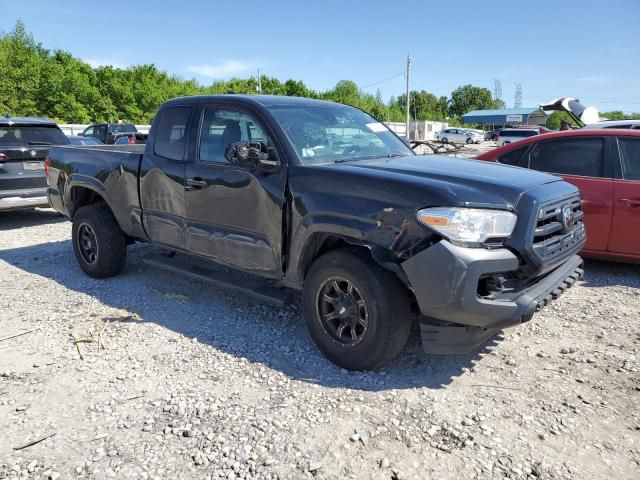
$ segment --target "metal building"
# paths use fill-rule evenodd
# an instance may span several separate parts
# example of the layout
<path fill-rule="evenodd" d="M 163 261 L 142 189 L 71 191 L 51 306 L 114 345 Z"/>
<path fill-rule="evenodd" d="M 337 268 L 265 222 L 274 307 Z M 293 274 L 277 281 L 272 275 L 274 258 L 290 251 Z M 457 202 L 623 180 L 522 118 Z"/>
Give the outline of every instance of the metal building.
<path fill-rule="evenodd" d="M 504 109 L 500 110 L 477 110 L 469 112 L 462 117 L 465 124 L 481 124 L 485 126 L 493 128 L 522 125 L 536 125 L 545 126 L 546 122 L 546 114 L 538 107 L 533 108 Z"/>

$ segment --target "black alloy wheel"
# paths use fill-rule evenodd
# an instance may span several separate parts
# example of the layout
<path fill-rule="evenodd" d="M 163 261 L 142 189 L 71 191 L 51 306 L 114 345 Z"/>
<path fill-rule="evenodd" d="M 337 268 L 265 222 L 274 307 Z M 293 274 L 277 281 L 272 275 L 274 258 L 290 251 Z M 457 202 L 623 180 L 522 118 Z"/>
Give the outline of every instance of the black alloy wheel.
<path fill-rule="evenodd" d="M 98 258 L 98 244 L 96 236 L 90 225 L 83 223 L 78 228 L 77 246 L 80 253 L 85 262 L 89 264 L 95 264 Z"/>
<path fill-rule="evenodd" d="M 359 289 L 349 279 L 339 276 L 335 276 L 327 279 L 318 291 L 317 300 L 317 317 L 320 321 L 325 332 L 336 341 L 345 346 L 354 346 L 361 342 L 365 337 L 369 326 L 368 311 L 366 303 Z"/>

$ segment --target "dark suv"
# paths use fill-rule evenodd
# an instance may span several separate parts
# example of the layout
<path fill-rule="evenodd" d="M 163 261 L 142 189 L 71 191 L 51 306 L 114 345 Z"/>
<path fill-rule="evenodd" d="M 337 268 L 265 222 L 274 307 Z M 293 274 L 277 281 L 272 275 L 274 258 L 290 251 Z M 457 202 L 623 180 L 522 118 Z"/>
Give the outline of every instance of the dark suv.
<path fill-rule="evenodd" d="M 35 118 L 6 117 L 0 117 L 0 211 L 48 206 L 48 202 L 46 194 L 46 182 L 44 168 L 44 161 L 51 145 L 68 145 L 69 141 L 56 124 L 48 120 Z"/>

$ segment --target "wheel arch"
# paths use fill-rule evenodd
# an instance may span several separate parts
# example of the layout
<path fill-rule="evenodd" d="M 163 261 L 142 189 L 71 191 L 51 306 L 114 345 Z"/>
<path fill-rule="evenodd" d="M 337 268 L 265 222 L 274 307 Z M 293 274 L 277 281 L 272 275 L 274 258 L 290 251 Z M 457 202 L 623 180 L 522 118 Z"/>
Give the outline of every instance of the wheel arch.
<path fill-rule="evenodd" d="M 334 232 L 325 232 L 317 231 L 310 234 L 302 248 L 295 264 L 288 268 L 289 273 L 285 278 L 285 283 L 292 288 L 302 288 L 306 276 L 313 262 L 322 255 L 330 251 L 340 249 L 347 249 L 365 256 L 369 258 L 383 268 L 394 273 L 411 293 L 410 286 L 406 275 L 398 263 L 390 260 L 386 249 L 361 239 Z"/>
<path fill-rule="evenodd" d="M 70 218 L 72 218 L 77 210 L 82 207 L 99 203 L 104 203 L 109 208 L 111 208 L 105 198 L 104 193 L 96 189 L 86 185 L 73 185 L 68 191 L 68 198 L 67 207 Z"/>

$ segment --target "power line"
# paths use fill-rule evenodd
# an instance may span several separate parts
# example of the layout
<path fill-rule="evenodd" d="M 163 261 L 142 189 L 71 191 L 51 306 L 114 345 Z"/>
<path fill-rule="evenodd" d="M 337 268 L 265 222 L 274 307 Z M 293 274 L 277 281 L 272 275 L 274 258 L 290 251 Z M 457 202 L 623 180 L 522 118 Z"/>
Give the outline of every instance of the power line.
<path fill-rule="evenodd" d="M 361 87 L 359 88 L 364 89 L 380 84 L 398 77 L 405 75 L 405 72 L 401 72 L 392 76 L 376 82 Z"/>

